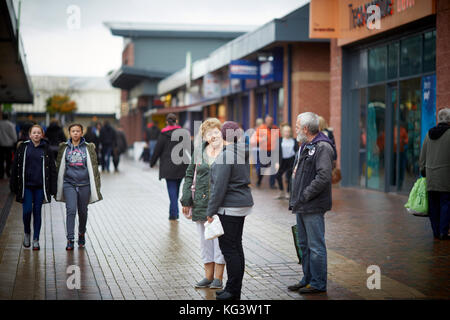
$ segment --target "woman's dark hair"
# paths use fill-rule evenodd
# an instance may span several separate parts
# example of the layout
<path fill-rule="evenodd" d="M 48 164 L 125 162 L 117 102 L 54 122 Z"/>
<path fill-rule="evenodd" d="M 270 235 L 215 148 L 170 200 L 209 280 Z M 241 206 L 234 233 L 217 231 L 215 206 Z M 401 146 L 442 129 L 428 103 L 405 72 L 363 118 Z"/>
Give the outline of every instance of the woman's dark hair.
<path fill-rule="evenodd" d="M 167 121 L 169 125 L 175 125 L 177 120 L 177 116 L 173 113 L 169 113 L 166 117 L 166 121 Z"/>
<path fill-rule="evenodd" d="M 70 132 L 71 128 L 77 126 L 81 129 L 81 130 L 83 134 L 83 126 L 81 124 L 77 123 L 72 123 L 74 124 L 69 125 L 68 130 L 70 134 Z"/>

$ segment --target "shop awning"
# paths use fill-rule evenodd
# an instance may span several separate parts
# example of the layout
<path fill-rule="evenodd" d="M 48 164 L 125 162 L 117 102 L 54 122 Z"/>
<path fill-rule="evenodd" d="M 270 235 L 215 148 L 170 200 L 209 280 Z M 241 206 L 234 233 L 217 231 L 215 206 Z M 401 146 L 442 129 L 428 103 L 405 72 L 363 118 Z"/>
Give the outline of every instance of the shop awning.
<path fill-rule="evenodd" d="M 33 103 L 33 97 L 32 86 L 27 67 L 23 46 L 18 31 L 18 27 L 12 0 L 0 1 L 0 103 Z"/>
<path fill-rule="evenodd" d="M 110 76 L 110 80 L 113 87 L 128 90 L 134 87 L 142 81 L 145 80 L 153 80 L 158 81 L 168 76 L 169 73 L 144 69 L 137 68 L 125 65 L 123 65 Z"/>

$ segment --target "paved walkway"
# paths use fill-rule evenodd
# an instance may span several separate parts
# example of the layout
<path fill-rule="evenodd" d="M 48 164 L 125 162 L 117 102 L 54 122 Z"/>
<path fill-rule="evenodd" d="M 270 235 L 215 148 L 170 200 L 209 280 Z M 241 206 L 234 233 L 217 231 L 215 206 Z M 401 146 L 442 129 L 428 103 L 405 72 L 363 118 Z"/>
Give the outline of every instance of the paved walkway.
<path fill-rule="evenodd" d="M 214 299 L 214 291 L 210 289 L 196 289 L 192 286 L 203 277 L 203 266 L 201 262 L 198 237 L 195 225 L 181 215 L 178 222 L 168 221 L 168 198 L 164 180 L 159 182 L 157 169 L 149 169 L 141 163 L 123 161 L 120 174 L 102 174 L 102 191 L 105 200 L 90 206 L 86 248 L 65 252 L 65 212 L 63 204 L 54 202 L 44 206 L 41 236 L 41 251 L 35 252 L 22 247 L 23 229 L 20 204 L 14 202 L 0 238 L 0 299 Z M 246 272 L 244 277 L 242 299 L 448 299 L 450 295 L 450 241 L 438 241 L 433 239 L 427 219 L 408 215 L 403 208 L 406 197 L 356 189 L 333 189 L 333 211 L 326 214 L 326 236 L 328 251 L 328 293 L 311 296 L 303 296 L 287 290 L 287 286 L 298 281 L 301 276 L 301 268 L 297 261 L 290 228 L 295 222 L 295 217 L 287 209 L 287 200 L 272 200 L 277 194 L 275 190 L 253 188 L 255 206 L 252 214 L 246 219 L 243 240 L 246 259 Z M 381 270 L 381 290 L 368 290 L 366 283 L 368 276 L 367 267 L 371 265 L 378 265 Z M 78 265 L 81 271 L 81 290 L 67 289 L 67 268 L 71 265 Z M 5 192 L 5 179 L 0 184 L 1 192 Z"/>

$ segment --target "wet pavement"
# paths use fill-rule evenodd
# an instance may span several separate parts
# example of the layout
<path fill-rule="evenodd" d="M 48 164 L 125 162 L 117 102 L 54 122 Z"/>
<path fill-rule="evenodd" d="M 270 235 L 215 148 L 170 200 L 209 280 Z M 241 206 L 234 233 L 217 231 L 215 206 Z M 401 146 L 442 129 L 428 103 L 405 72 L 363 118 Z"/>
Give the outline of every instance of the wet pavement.
<path fill-rule="evenodd" d="M 195 224 L 181 216 L 178 222 L 168 221 L 168 198 L 164 180 L 158 181 L 158 169 L 150 169 L 141 162 L 123 161 L 120 166 L 121 173 L 102 173 L 103 201 L 89 206 L 86 248 L 66 252 L 64 204 L 53 202 L 43 206 L 43 219 L 39 252 L 22 247 L 23 230 L 21 205 L 14 201 L 0 237 L 0 299 L 69 299 L 80 300 L 105 299 L 214 299 L 214 289 L 195 289 L 194 284 L 203 278 L 203 267 L 200 256 L 199 241 Z M 298 281 L 302 273 L 296 257 L 291 230 L 296 218 L 287 209 L 287 200 L 273 200 L 279 193 L 264 186 L 260 189 L 252 188 L 255 204 L 252 214 L 246 218 L 243 238 L 246 266 L 241 299 L 450 299 L 450 241 L 433 240 L 428 218 L 410 216 L 403 207 L 407 197 L 365 190 L 333 188 L 333 210 L 326 214 L 326 238 L 328 253 L 328 293 L 305 296 L 287 290 L 287 286 Z M 367 286 L 367 267 L 377 264 L 381 271 L 381 288 L 370 290 Z M 70 290 L 67 285 L 68 277 L 67 268 L 72 265 L 79 266 L 81 276 L 80 289 Z M 0 183 L 1 207 L 7 200 L 5 179 Z"/>

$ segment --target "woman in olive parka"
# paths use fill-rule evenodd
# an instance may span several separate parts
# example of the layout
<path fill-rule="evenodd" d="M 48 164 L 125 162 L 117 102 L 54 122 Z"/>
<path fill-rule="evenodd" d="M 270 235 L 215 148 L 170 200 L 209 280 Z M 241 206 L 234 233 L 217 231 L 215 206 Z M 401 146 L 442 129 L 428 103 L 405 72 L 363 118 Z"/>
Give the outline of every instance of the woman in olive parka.
<path fill-rule="evenodd" d="M 223 141 L 221 131 L 221 122 L 216 118 L 210 118 L 201 123 L 198 141 L 195 146 L 194 155 L 190 164 L 187 169 L 184 183 L 182 193 L 181 203 L 183 207 L 183 214 L 191 219 L 196 223 L 200 238 L 201 255 L 205 268 L 205 278 L 198 282 L 195 287 L 200 288 L 222 289 L 223 285 L 222 281 L 225 265 L 225 261 L 219 246 L 218 239 L 206 240 L 204 234 L 205 229 L 204 224 L 207 220 L 206 215 L 206 211 L 209 199 L 210 175 L 210 167 L 223 148 Z M 195 190 L 192 189 L 193 185 Z"/>

